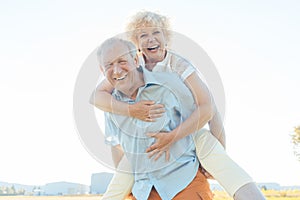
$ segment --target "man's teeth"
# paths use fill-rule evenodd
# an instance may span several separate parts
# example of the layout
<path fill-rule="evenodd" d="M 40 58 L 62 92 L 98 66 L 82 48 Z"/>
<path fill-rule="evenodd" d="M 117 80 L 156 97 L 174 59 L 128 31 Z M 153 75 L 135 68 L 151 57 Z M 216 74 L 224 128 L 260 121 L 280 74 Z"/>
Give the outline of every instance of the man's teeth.
<path fill-rule="evenodd" d="M 125 74 L 125 75 L 119 78 L 115 78 L 117 81 L 122 80 L 126 78 L 127 74 Z"/>

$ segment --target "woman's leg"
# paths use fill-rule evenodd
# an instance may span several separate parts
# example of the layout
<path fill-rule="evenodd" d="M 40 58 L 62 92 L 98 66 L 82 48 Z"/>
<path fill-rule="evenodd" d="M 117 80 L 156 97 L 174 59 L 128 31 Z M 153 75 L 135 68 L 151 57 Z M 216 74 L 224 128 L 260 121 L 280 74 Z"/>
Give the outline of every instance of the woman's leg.
<path fill-rule="evenodd" d="M 102 200 L 122 200 L 126 198 L 130 193 L 133 186 L 134 181 L 134 177 L 130 172 L 129 174 L 130 169 L 130 165 L 128 161 L 124 155 L 122 159 L 123 160 L 121 160 L 115 173 L 107 189 L 102 198 Z M 123 171 L 128 171 L 126 172 L 121 172 Z"/>
<path fill-rule="evenodd" d="M 213 135 L 208 131 L 203 129 L 194 134 L 194 139 L 196 148 L 197 156 L 203 168 L 209 172 L 222 186 L 231 197 L 242 197 L 243 200 L 250 200 L 257 199 L 255 200 L 265 199 L 260 191 L 257 187 L 253 187 L 255 184 L 250 176 L 238 165 L 230 158 L 226 152 L 223 147 Z M 254 194 L 251 196 L 246 196 L 250 194 Z M 261 194 L 259 199 L 257 196 L 260 196 L 257 194 Z M 252 196 L 255 195 L 255 197 Z"/>
<path fill-rule="evenodd" d="M 254 199 L 256 200 L 265 199 L 265 198 L 262 193 L 258 188 L 255 183 L 251 182 L 253 183 L 249 183 L 243 186 L 236 191 L 233 198 L 235 199 L 233 200 L 241 200 Z"/>

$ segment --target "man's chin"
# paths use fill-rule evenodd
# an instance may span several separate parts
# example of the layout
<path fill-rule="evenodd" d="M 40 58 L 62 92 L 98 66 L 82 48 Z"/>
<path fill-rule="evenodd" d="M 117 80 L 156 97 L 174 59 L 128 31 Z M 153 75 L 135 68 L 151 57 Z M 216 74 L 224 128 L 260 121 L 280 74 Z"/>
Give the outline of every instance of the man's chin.
<path fill-rule="evenodd" d="M 121 84 L 119 85 L 115 85 L 115 89 L 123 93 L 124 94 L 126 94 L 126 91 L 122 85 Z"/>

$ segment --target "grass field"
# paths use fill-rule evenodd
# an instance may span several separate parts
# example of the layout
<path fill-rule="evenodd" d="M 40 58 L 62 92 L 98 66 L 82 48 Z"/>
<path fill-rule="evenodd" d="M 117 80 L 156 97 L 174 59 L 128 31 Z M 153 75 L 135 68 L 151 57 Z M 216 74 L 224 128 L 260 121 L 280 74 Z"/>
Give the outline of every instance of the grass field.
<path fill-rule="evenodd" d="M 0 196 L 0 200 L 99 200 L 101 199 L 101 195 L 80 195 L 76 196 Z M 264 195 L 266 196 L 267 200 L 300 200 L 300 191 L 298 190 L 280 191 L 270 190 L 266 190 L 268 191 L 263 191 Z M 214 200 L 232 200 L 225 192 L 221 191 L 214 191 Z"/>
<path fill-rule="evenodd" d="M 279 191 L 272 190 L 266 190 L 268 191 L 263 191 L 264 195 L 266 196 L 267 200 L 300 200 L 300 191 L 298 190 Z M 229 197 L 226 193 L 222 191 L 223 192 L 218 191 L 214 191 L 214 200 L 233 200 L 233 199 Z"/>

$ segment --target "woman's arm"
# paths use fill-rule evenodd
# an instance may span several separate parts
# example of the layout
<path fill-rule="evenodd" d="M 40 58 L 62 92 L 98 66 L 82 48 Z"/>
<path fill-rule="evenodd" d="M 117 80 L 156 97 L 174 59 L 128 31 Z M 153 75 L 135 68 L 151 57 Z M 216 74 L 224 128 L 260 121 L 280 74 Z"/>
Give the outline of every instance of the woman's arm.
<path fill-rule="evenodd" d="M 197 106 L 193 113 L 182 123 L 175 129 L 168 133 L 163 132 L 157 133 L 149 133 L 148 136 L 156 138 L 156 142 L 147 149 L 146 152 L 151 152 L 148 157 L 151 157 L 156 154 L 155 160 L 175 142 L 200 129 L 208 122 L 212 133 L 221 143 L 225 148 L 225 138 L 223 126 L 219 113 L 216 111 L 216 107 L 213 100 L 207 87 L 199 77 L 195 71 L 191 75 L 186 78 L 185 83 L 190 89 L 194 97 Z"/>
<path fill-rule="evenodd" d="M 209 125 L 210 131 L 218 140 L 222 145 L 224 148 L 225 150 L 226 148 L 226 141 L 225 130 L 223 125 L 223 121 L 220 114 L 217 109 L 214 109 L 214 111 L 213 118 L 209 121 Z M 216 108 L 216 106 L 214 103 L 214 108 Z"/>
<path fill-rule="evenodd" d="M 175 136 L 173 140 L 177 141 L 182 138 L 202 128 L 206 123 L 212 119 L 213 115 L 213 107 L 211 97 L 207 87 L 206 86 L 195 72 L 193 72 L 185 81 L 185 83 L 190 89 L 194 97 L 195 103 L 197 107 L 196 108 L 192 114 L 182 123 L 176 128 L 172 131 L 173 135 Z"/>
<path fill-rule="evenodd" d="M 213 116 L 213 112 L 212 101 L 207 88 L 195 72 L 193 72 L 185 81 L 185 83 L 190 89 L 194 97 L 197 106 L 193 113 L 183 122 L 177 127 L 169 133 L 159 132 L 161 133 L 152 133 L 148 134 L 148 136 L 157 138 L 155 143 L 147 149 L 147 153 L 148 152 L 155 150 L 153 153 L 156 153 L 156 151 L 164 151 L 173 143 L 202 128 L 207 122 L 211 120 Z"/>
<path fill-rule="evenodd" d="M 155 119 L 161 117 L 164 112 L 164 106 L 160 104 L 157 104 L 153 101 L 141 101 L 134 104 L 129 104 L 115 100 L 111 94 L 114 88 L 106 79 L 104 79 L 97 87 L 90 97 L 90 103 L 94 105 L 99 109 L 105 112 L 110 112 L 116 114 L 127 116 L 134 117 L 141 120 L 151 122 L 155 121 Z"/>

